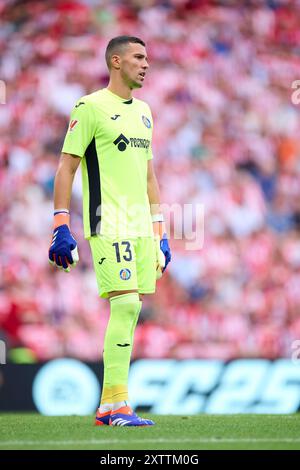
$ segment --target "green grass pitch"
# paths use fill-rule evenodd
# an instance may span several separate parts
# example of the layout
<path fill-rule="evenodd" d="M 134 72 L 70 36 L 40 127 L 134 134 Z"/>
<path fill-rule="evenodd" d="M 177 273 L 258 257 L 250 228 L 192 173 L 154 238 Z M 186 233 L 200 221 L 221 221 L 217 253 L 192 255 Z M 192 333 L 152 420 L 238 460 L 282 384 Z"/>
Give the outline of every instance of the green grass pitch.
<path fill-rule="evenodd" d="M 47 417 L 34 413 L 1 413 L 0 418 L 0 451 L 6 449 L 66 449 L 129 450 L 154 450 L 158 449 L 179 450 L 228 449 L 300 449 L 300 414 L 284 415 L 207 415 L 185 416 L 156 416 L 143 413 L 142 417 L 148 417 L 155 420 L 157 426 L 140 428 L 111 427 L 107 426 L 94 427 L 94 416 L 77 416 Z"/>

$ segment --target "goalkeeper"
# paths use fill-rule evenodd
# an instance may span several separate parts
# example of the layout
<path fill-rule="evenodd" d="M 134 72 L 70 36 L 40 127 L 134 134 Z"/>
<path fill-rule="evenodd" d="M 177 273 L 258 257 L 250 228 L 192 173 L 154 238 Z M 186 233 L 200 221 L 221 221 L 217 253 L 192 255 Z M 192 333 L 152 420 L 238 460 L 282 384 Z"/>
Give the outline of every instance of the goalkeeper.
<path fill-rule="evenodd" d="M 150 108 L 145 102 L 132 97 L 132 90 L 142 87 L 149 66 L 144 42 L 137 37 L 119 36 L 111 40 L 108 44 L 105 55 L 110 77 L 108 86 L 80 99 L 73 108 L 54 184 L 54 230 L 49 252 L 49 261 L 55 266 L 66 271 L 75 266 L 79 259 L 76 242 L 70 230 L 70 219 L 69 208 L 74 175 L 81 162 L 82 174 L 84 236 L 89 240 L 100 297 L 110 299 L 110 317 L 105 334 L 103 355 L 104 373 L 101 401 L 96 414 L 95 425 L 132 426 L 154 425 L 153 421 L 138 417 L 130 407 L 128 396 L 128 374 L 135 330 L 142 304 L 141 295 L 155 293 L 156 282 L 172 259 L 164 226 L 163 216 L 160 211 L 159 189 L 152 162 L 152 138 L 153 122 Z"/>

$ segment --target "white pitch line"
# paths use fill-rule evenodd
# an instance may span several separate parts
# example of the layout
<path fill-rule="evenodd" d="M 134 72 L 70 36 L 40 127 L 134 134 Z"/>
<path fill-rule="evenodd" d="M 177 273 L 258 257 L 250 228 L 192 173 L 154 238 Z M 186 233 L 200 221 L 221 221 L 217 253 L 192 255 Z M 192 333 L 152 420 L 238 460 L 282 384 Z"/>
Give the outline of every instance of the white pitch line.
<path fill-rule="evenodd" d="M 31 446 L 37 446 L 46 445 L 44 446 L 55 445 L 61 446 L 68 445 L 85 445 L 94 444 L 99 445 L 104 444 L 108 445 L 109 444 L 135 443 L 139 444 L 156 443 L 164 443 L 169 444 L 176 443 L 180 444 L 185 443 L 200 443 L 198 444 L 207 443 L 272 443 L 300 443 L 300 438 L 225 438 L 181 439 L 169 439 L 162 438 L 158 439 L 129 439 L 131 441 L 118 439 L 106 439 L 99 440 L 95 439 L 85 440 L 75 440 L 53 441 L 30 441 L 26 440 L 20 441 L 15 440 L 7 441 L 0 441 L 0 447 L 11 446 L 11 445 L 22 446 L 26 445 Z"/>

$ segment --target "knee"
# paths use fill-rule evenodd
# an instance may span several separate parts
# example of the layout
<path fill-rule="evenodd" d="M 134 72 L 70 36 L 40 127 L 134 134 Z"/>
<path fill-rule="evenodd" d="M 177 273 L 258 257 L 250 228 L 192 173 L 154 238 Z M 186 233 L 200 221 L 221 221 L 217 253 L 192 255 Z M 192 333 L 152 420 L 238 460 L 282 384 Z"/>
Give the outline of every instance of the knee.
<path fill-rule="evenodd" d="M 117 312 L 124 317 L 128 316 L 128 318 L 132 318 L 134 316 L 139 312 L 141 303 L 140 304 L 139 296 L 138 292 L 131 292 L 127 293 L 123 293 L 119 295 L 112 296 L 110 299 L 111 309 L 111 313 Z"/>

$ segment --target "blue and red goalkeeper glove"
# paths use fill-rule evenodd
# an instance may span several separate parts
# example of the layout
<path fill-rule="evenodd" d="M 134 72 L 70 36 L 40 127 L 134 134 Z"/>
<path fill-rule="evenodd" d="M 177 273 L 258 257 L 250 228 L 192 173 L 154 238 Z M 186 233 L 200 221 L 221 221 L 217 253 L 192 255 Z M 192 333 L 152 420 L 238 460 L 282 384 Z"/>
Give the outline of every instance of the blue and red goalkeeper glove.
<path fill-rule="evenodd" d="M 156 245 L 157 268 L 156 271 L 156 280 L 160 279 L 164 271 L 166 270 L 167 266 L 171 260 L 171 252 L 168 241 L 164 223 L 163 214 L 156 214 L 152 216 L 154 237 Z"/>
<path fill-rule="evenodd" d="M 71 267 L 75 267 L 79 259 L 77 246 L 77 242 L 71 233 L 69 228 L 70 218 L 69 214 L 67 210 L 58 210 L 54 212 L 54 227 L 53 234 L 49 250 L 48 258 L 50 264 L 64 270 L 65 272 L 69 272 Z"/>
<path fill-rule="evenodd" d="M 163 253 L 165 257 L 165 264 L 163 269 L 162 272 L 164 272 L 167 267 L 167 266 L 171 260 L 171 252 L 168 241 L 166 233 L 165 232 L 161 240 L 160 241 L 160 249 Z"/>

